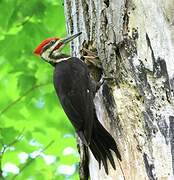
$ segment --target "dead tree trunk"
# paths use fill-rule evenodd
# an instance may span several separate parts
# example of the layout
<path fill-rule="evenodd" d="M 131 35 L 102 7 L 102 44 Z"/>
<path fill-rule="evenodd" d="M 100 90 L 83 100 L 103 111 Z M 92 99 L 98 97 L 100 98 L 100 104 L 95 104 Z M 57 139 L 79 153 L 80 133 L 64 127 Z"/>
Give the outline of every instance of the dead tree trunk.
<path fill-rule="evenodd" d="M 83 34 L 79 40 L 75 40 L 72 49 L 73 55 L 80 57 L 80 51 L 84 46 L 89 49 L 95 49 L 102 65 L 104 76 L 115 78 L 101 87 L 96 96 L 95 103 L 99 119 L 113 136 L 117 143 L 123 160 L 120 162 L 115 159 L 117 168 L 115 172 L 111 167 L 110 169 L 109 176 L 106 176 L 103 167 L 100 171 L 96 161 L 91 155 L 89 161 L 90 178 L 93 180 L 101 180 L 105 179 L 112 180 L 141 180 L 148 179 L 152 180 L 161 179 L 165 180 L 170 179 L 174 179 L 174 98 L 173 100 L 174 90 L 174 0 L 112 0 L 65 0 L 65 12 L 66 16 L 68 33 L 71 34 L 81 31 Z"/>

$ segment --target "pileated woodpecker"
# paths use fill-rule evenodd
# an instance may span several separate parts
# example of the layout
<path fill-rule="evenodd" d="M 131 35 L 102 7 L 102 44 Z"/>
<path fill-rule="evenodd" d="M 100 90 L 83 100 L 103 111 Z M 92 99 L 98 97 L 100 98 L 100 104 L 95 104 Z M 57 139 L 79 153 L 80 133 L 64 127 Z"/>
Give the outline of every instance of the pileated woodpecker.
<path fill-rule="evenodd" d="M 45 39 L 35 50 L 34 53 L 39 56 L 44 60 L 48 62 L 54 66 L 54 77 L 53 75 L 54 86 L 62 106 L 65 112 L 75 129 L 78 135 L 82 141 L 91 151 L 101 167 L 101 161 L 103 164 L 106 172 L 108 175 L 108 172 L 107 157 L 115 170 L 115 163 L 111 151 L 112 150 L 116 153 L 117 157 L 121 160 L 121 156 L 117 148 L 116 142 L 103 126 L 102 126 L 97 117 L 93 100 L 95 95 L 94 93 L 95 89 L 91 79 L 89 73 L 87 66 L 83 61 L 75 57 L 71 57 L 68 55 L 61 53 L 61 49 L 68 43 L 81 34 L 80 32 L 76 34 L 63 39 L 57 38 L 58 37 Z"/>

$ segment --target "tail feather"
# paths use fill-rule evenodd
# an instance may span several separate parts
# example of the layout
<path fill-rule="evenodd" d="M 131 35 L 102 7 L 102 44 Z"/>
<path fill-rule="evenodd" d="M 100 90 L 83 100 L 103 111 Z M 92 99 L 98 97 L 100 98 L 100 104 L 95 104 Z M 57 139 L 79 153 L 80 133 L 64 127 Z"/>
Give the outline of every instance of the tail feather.
<path fill-rule="evenodd" d="M 114 159 L 112 155 L 111 151 L 105 148 L 106 149 L 104 149 L 107 156 L 113 168 L 116 169 Z M 104 147 L 103 146 L 103 148 L 104 148 Z"/>
<path fill-rule="evenodd" d="M 113 150 L 116 154 L 117 158 L 121 161 L 121 155 L 119 151 L 115 141 L 111 135 L 109 133 L 102 125 L 97 119 L 95 127 L 97 130 L 95 133 L 96 133 L 99 139 L 101 139 L 101 142 L 103 142 L 105 147 L 107 147 L 109 149 Z"/>
<path fill-rule="evenodd" d="M 91 144 L 89 146 L 95 158 L 98 162 L 99 163 L 99 167 L 101 167 L 101 160 L 100 155 L 100 151 L 93 140 L 91 140 Z"/>
<path fill-rule="evenodd" d="M 100 152 L 100 156 L 105 170 L 108 175 L 108 171 L 107 156 L 107 152 L 106 151 L 104 146 L 103 148 L 103 146 L 99 140 L 97 139 L 95 139 L 95 143 L 98 148 Z"/>
<path fill-rule="evenodd" d="M 96 155 L 93 150 L 95 149 L 98 153 L 99 160 L 95 159 L 99 162 L 99 168 L 101 168 L 101 160 L 102 162 L 104 167 L 107 174 L 108 174 L 108 170 L 107 161 L 106 155 L 103 149 L 101 149 L 99 144 L 97 143 L 95 142 L 97 141 L 92 140 L 90 146 L 89 146 L 95 158 Z"/>
<path fill-rule="evenodd" d="M 98 120 L 99 119 L 96 119 L 91 140 L 89 147 L 91 150 L 94 156 L 99 163 L 99 169 L 101 166 L 101 162 L 102 162 L 105 169 L 105 171 L 108 175 L 108 169 L 107 160 L 108 158 L 113 168 L 116 169 L 114 159 L 112 155 L 111 149 L 112 150 L 116 153 L 117 158 L 121 160 L 121 156 L 119 152 L 115 141 L 112 137 L 107 131 L 100 123 Z"/>
<path fill-rule="evenodd" d="M 107 156 L 113 168 L 116 169 L 114 159 L 111 152 L 109 148 L 105 147 L 105 145 L 101 140 L 100 142 L 97 138 L 97 144 L 98 144 L 101 151 L 106 155 L 105 158 L 106 160 Z"/>

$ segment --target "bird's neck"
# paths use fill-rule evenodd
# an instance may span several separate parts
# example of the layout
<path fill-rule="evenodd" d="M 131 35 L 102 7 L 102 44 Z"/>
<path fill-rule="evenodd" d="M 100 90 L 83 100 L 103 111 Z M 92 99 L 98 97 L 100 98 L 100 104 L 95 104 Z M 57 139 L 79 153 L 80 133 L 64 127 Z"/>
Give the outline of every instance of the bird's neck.
<path fill-rule="evenodd" d="M 65 54 L 61 54 L 53 55 L 53 53 L 50 57 L 51 60 L 53 60 L 49 62 L 50 64 L 54 66 L 59 63 L 63 61 L 65 61 L 70 58 L 70 55 Z"/>

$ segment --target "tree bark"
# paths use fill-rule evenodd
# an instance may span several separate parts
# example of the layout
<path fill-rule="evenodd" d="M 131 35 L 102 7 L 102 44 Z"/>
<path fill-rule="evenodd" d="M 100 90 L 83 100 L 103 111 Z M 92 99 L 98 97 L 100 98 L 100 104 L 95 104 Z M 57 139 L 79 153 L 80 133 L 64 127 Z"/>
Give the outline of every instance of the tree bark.
<path fill-rule="evenodd" d="M 96 95 L 95 102 L 97 112 L 99 119 L 105 127 L 112 135 L 116 141 L 122 156 L 122 161 L 120 162 L 115 158 L 117 169 L 113 170 L 110 165 L 109 176 L 106 175 L 103 168 L 99 169 L 98 164 L 90 152 L 89 161 L 89 170 L 91 180 L 100 180 L 105 179 L 112 180 L 142 180 L 147 179 L 154 180 L 159 179 L 161 180 L 174 179 L 174 87 L 174 0 L 148 0 L 144 1 L 130 0 L 65 0 L 65 13 L 66 17 L 68 34 L 71 34 L 82 31 L 82 36 L 78 39 L 74 40 L 74 44 L 72 44 L 72 55 L 80 57 L 80 50 L 84 48 L 91 50 L 95 50 L 101 62 L 103 76 L 109 77 L 113 77 L 113 80 L 108 81 L 101 87 Z M 81 179 L 85 178 L 83 173 L 81 173 Z"/>

